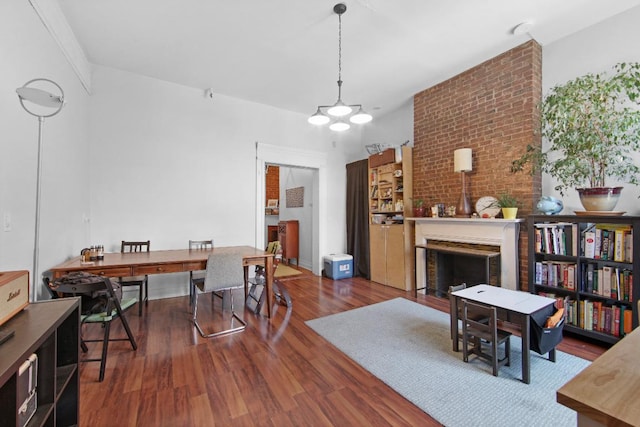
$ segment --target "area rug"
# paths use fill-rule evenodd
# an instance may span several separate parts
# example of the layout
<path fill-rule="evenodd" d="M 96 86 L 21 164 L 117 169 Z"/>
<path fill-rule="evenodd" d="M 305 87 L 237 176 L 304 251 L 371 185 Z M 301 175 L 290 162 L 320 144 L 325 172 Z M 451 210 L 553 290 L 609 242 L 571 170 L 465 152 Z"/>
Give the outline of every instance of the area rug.
<path fill-rule="evenodd" d="M 279 263 L 277 267 L 275 272 L 274 277 L 279 278 L 294 276 L 302 274 L 302 272 L 286 265 Z"/>
<path fill-rule="evenodd" d="M 536 354 L 531 352 L 531 384 L 521 383 L 521 339 L 514 335 L 511 341 L 512 361 L 510 367 L 501 367 L 498 378 L 493 376 L 489 364 L 480 359 L 470 358 L 470 363 L 463 363 L 461 353 L 452 352 L 448 314 L 402 298 L 391 300 L 308 321 L 307 325 L 367 370 L 445 426 L 575 426 L 577 418 L 574 411 L 556 402 L 556 390 L 590 364 L 587 360 L 557 351 L 555 364 Z"/>

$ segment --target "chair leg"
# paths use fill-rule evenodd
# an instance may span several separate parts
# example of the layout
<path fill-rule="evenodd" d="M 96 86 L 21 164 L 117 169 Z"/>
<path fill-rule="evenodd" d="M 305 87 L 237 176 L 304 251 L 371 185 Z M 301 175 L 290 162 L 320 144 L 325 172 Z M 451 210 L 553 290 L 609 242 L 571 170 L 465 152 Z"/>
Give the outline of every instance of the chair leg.
<path fill-rule="evenodd" d="M 144 280 L 145 294 L 145 305 L 148 305 L 148 278 L 146 275 Z"/>
<path fill-rule="evenodd" d="M 138 311 L 138 315 L 141 316 L 142 314 L 143 295 L 143 286 L 144 285 L 140 284 L 139 289 L 139 294 Z"/>
<path fill-rule="evenodd" d="M 102 350 L 102 354 L 100 367 L 99 378 L 99 382 L 103 382 L 106 365 L 107 360 L 108 348 L 110 329 L 110 322 L 106 322 L 104 325 L 104 334 Z"/>

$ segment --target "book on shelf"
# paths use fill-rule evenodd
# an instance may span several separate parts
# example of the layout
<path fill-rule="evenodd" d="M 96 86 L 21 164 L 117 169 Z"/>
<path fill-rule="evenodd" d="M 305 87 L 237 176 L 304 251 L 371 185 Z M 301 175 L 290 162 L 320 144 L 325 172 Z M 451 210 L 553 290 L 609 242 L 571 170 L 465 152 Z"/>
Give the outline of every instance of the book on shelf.
<path fill-rule="evenodd" d="M 561 255 L 577 255 L 577 228 L 578 224 L 566 223 L 559 222 L 559 223 L 536 223 L 534 233 L 535 237 L 534 248 L 536 252 L 541 253 Z"/>

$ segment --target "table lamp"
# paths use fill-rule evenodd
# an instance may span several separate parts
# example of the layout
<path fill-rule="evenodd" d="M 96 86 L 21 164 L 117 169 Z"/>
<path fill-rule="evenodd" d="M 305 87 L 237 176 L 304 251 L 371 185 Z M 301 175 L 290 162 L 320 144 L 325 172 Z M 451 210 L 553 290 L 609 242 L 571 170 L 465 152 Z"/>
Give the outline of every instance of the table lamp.
<path fill-rule="evenodd" d="M 456 213 L 456 217 L 470 217 L 472 212 L 470 201 L 466 189 L 466 172 L 472 171 L 472 149 L 468 148 L 454 150 L 454 172 L 461 172 L 462 186 L 462 190 Z"/>

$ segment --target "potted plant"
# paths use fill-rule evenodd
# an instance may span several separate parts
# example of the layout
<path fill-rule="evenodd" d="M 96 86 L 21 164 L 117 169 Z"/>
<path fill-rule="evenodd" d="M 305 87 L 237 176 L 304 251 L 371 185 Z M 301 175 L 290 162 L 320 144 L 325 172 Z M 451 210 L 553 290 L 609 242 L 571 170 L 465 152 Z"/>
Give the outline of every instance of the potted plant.
<path fill-rule="evenodd" d="M 612 210 L 623 187 L 607 187 L 610 181 L 639 185 L 638 175 L 640 168 L 634 163 L 631 154 L 640 150 L 640 110 L 637 105 L 640 95 L 640 63 L 620 63 L 614 66 L 614 72 L 611 76 L 604 73 L 588 74 L 552 88 L 541 104 L 541 135 L 548 144 L 547 150 L 529 145 L 522 156 L 512 162 L 511 172 L 522 171 L 528 163 L 531 167 L 531 172 L 540 171 L 549 175 L 559 183 L 554 189 L 564 195 L 567 189 L 574 188 L 579 192 L 581 201 L 586 210 Z M 590 203 L 588 195 L 595 195 L 599 201 L 608 202 L 603 205 Z"/>
<path fill-rule="evenodd" d="M 497 201 L 495 202 L 495 206 L 501 208 L 504 219 L 515 219 L 517 215 L 519 204 L 518 200 L 513 196 L 505 192 L 500 194 L 497 198 Z"/>
<path fill-rule="evenodd" d="M 424 217 L 425 215 L 425 211 L 424 200 L 420 198 L 411 199 L 413 200 L 413 206 L 414 216 L 417 217 Z"/>

